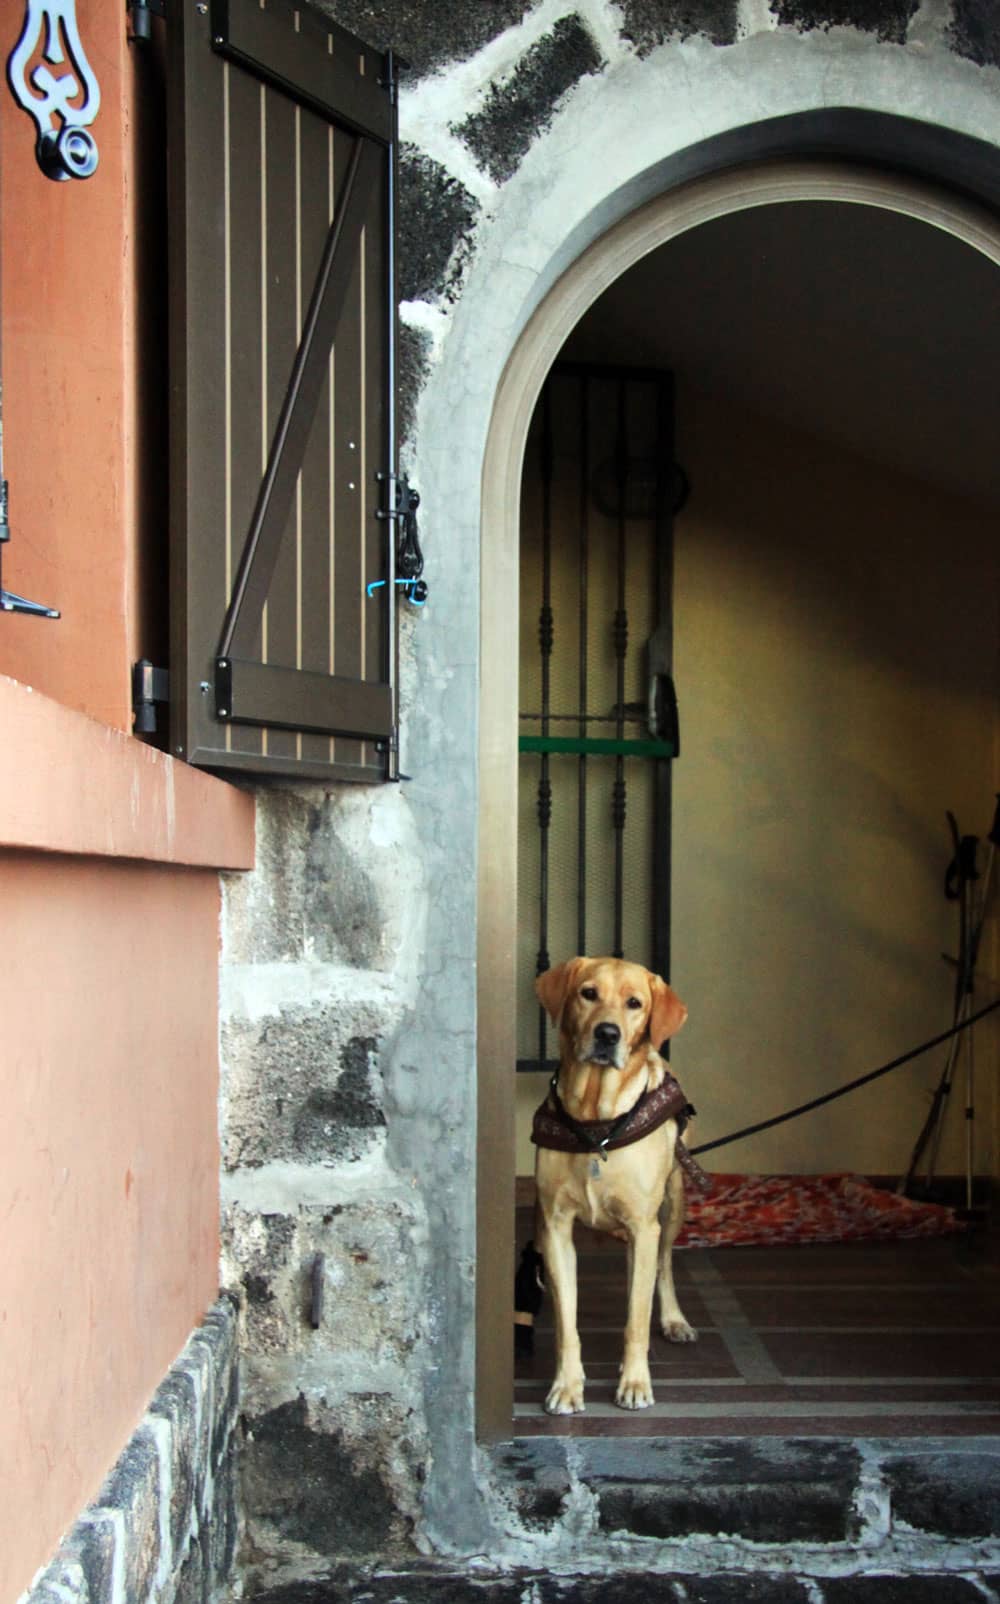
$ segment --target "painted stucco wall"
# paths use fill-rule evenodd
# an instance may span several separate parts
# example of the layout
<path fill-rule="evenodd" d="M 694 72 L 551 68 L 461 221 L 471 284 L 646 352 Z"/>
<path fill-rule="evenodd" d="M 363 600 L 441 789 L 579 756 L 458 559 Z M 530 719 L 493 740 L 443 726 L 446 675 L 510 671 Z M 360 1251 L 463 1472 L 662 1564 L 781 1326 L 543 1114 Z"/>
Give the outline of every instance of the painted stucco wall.
<path fill-rule="evenodd" d="M 681 394 L 680 452 L 702 490 L 678 521 L 676 669 L 685 690 L 687 741 L 675 774 L 675 980 L 691 1011 L 691 1028 L 676 1041 L 677 1072 L 702 1112 L 697 1138 L 706 1141 L 822 1094 L 936 1035 L 951 1019 L 954 979 L 941 954 L 957 952 L 957 912 L 942 893 L 952 851 L 945 810 L 954 810 L 963 831 L 985 835 L 994 804 L 1000 588 L 995 509 L 954 498 L 850 456 L 731 414 L 713 398 Z M 760 1172 L 846 1170 L 879 1175 L 903 1174 L 944 1060 L 940 1050 L 817 1114 L 710 1155 L 714 1168 Z M 979 1080 L 976 1170 L 994 1174 L 995 1082 Z M 937 1172 L 963 1172 L 965 1123 L 956 1105 L 947 1126 Z M 982 1063 L 995 1061 L 997 1039 L 987 1021 L 977 1043 Z M 983 973 L 980 1000 L 993 993 Z M 984 973 L 996 959 L 988 941 Z"/>
<path fill-rule="evenodd" d="M 105 7 L 84 3 L 77 8 L 81 37 L 102 97 L 94 133 L 100 156 L 96 173 L 82 182 L 43 179 L 35 159 L 35 124 L 5 86 L 0 101 L 0 245 L 2 249 L 4 465 L 10 488 L 11 539 L 2 556 L 5 588 L 60 610 L 59 625 L 18 614 L 6 616 L 0 638 L 0 670 L 120 729 L 131 728 L 129 653 L 133 629 L 127 552 L 136 549 L 136 434 L 134 160 L 131 135 L 132 65 L 125 33 Z M 6 63 L 25 19 L 22 6 L 4 5 L 0 46 Z"/>
<path fill-rule="evenodd" d="M 156 552 L 157 521 L 140 518 L 143 485 L 163 435 L 140 461 L 137 419 L 139 389 L 134 67 L 121 10 L 84 0 L 76 8 L 82 40 L 103 95 L 94 131 L 101 157 L 96 175 L 82 182 L 52 183 L 35 164 L 35 124 L 16 105 L 5 81 L 0 99 L 0 216 L 4 473 L 10 483 L 11 541 L 2 549 L 5 588 L 60 609 L 58 621 L 0 612 L 0 882 L 4 958 L 0 980 L 0 1215 L 4 1220 L 0 1303 L 0 1599 L 13 1601 L 28 1585 L 114 1465 L 161 1380 L 218 1292 L 218 1028 L 219 870 L 253 862 L 253 799 L 134 740 L 131 730 L 130 664 L 151 642 L 140 630 L 142 571 Z M 0 49 L 6 62 L 25 19 L 25 6 L 0 5 Z"/>
<path fill-rule="evenodd" d="M 3 1124 L 4 1273 L 0 1304 L 3 1518 L 0 1596 L 14 1598 L 100 1483 L 167 1367 L 216 1294 L 217 1207 L 215 1110 L 218 877 L 214 872 L 22 852 L 0 852 L 0 895 L 4 905 L 3 1048 L 0 1065 Z"/>
<path fill-rule="evenodd" d="M 972 4 L 740 5 L 605 4 L 603 0 L 447 8 L 331 0 L 330 13 L 377 44 L 392 44 L 414 64 L 401 97 L 407 465 L 419 487 L 430 603 L 402 625 L 402 770 L 412 778 L 388 792 L 313 789 L 260 795 L 262 850 L 256 875 L 227 889 L 222 992 L 225 1278 L 241 1296 L 245 1360 L 247 1561 L 259 1578 L 316 1569 L 333 1556 L 435 1547 L 458 1553 L 600 1552 L 601 1537 L 582 1505 L 562 1530 L 541 1534 L 524 1526 L 475 1444 L 477 727 L 479 607 L 489 608 L 493 574 L 479 569 L 482 470 L 496 391 L 516 341 L 563 271 L 619 218 L 693 171 L 686 153 L 753 123 L 840 107 L 907 118 L 1000 145 L 1000 44 L 989 8 Z M 511 662 L 483 664 L 484 675 L 514 668 L 516 619 L 510 618 Z M 508 1288 L 496 1287 L 496 1319 L 507 1333 Z M 497 1216 L 483 1230 L 507 1234 L 511 1221 Z"/>

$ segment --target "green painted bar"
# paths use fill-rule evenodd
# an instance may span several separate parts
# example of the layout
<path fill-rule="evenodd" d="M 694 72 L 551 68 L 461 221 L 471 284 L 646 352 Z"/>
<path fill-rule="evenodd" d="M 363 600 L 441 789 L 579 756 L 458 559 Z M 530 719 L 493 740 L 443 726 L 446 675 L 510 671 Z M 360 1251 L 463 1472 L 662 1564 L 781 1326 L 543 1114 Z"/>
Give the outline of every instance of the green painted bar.
<path fill-rule="evenodd" d="M 520 736 L 518 743 L 519 752 L 598 756 L 617 755 L 652 758 L 672 758 L 675 754 L 672 742 L 650 739 L 622 739 L 590 737 L 576 737 Z"/>

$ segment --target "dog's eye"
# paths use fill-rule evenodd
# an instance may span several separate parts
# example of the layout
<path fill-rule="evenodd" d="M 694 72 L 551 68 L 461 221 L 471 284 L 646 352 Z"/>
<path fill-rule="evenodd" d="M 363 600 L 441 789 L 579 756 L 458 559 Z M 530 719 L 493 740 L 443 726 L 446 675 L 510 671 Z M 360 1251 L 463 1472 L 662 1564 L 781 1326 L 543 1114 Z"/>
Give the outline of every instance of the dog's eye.
<path fill-rule="evenodd" d="M 640 999 L 634 996 L 627 998 L 626 1006 L 630 1009 L 637 1009 L 642 1007 L 643 1005 Z"/>
<path fill-rule="evenodd" d="M 584 986 L 581 990 L 580 996 L 588 1001 L 595 1001 L 598 997 L 598 993 L 596 988 L 592 986 Z"/>

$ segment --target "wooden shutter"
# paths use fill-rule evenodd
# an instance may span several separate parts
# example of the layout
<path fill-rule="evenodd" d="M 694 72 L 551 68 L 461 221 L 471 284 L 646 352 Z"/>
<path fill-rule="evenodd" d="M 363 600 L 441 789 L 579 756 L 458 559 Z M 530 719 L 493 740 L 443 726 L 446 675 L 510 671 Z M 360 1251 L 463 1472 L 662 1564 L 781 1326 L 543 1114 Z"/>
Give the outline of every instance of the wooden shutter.
<path fill-rule="evenodd" d="M 395 523 L 386 517 L 395 466 L 392 384 L 395 333 L 392 228 L 395 115 L 392 64 L 325 17 L 284 0 L 177 0 L 169 15 L 169 125 L 171 440 L 171 751 L 203 767 L 307 778 L 381 779 L 394 773 Z"/>

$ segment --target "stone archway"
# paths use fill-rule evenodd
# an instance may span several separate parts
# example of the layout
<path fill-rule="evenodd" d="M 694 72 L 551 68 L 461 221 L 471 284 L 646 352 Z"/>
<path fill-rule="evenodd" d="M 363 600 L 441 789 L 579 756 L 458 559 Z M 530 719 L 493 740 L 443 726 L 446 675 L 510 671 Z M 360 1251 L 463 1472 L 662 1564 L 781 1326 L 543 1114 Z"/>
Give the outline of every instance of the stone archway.
<path fill-rule="evenodd" d="M 514 1168 L 507 1085 L 515 1055 L 509 998 L 515 931 L 515 905 L 510 889 L 515 880 L 516 676 L 510 673 L 510 640 L 517 614 L 518 518 L 523 447 L 534 404 L 548 369 L 580 317 L 605 288 L 648 252 L 704 222 L 748 208 L 785 202 L 827 200 L 887 209 L 942 230 L 1000 266 L 1000 233 L 987 212 L 941 188 L 867 167 L 786 161 L 748 166 L 681 184 L 634 211 L 584 249 L 532 313 L 515 343 L 497 393 L 484 459 L 482 515 L 482 567 L 490 586 L 484 587 L 481 620 L 480 764 L 479 1075 L 480 1110 L 479 1187 L 480 1232 L 479 1283 L 490 1291 L 510 1280 L 509 1249 L 489 1220 L 510 1217 Z M 509 1432 L 508 1330 L 482 1309 L 479 1348 L 479 1427 L 486 1436 Z"/>

